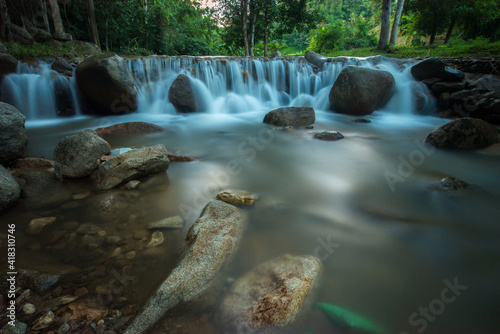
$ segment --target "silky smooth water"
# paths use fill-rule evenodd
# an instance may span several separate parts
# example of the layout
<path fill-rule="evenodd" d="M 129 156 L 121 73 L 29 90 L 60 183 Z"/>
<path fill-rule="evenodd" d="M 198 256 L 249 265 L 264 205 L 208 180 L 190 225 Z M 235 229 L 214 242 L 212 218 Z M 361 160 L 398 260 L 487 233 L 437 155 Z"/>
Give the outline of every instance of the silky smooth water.
<path fill-rule="evenodd" d="M 324 72 L 315 75 L 310 66 L 297 60 L 291 62 L 250 60 L 225 61 L 214 59 L 196 61 L 192 58 L 152 58 L 145 60 L 128 60 L 141 89 L 139 112 L 131 115 L 98 118 L 85 116 L 63 119 L 29 117 L 27 125 L 30 142 L 28 154 L 51 158 L 53 147 L 64 136 L 88 128 L 95 128 L 130 121 L 147 121 L 163 126 L 167 131 L 158 134 L 118 137 L 109 140 L 113 148 L 164 144 L 168 150 L 198 157 L 200 161 L 172 163 L 165 176 L 153 180 L 136 190 L 138 198 L 127 210 L 127 216 L 137 212 L 139 218 L 110 223 L 93 220 L 109 233 L 126 234 L 144 228 L 150 221 L 181 213 L 188 222 L 183 230 L 167 234 L 170 241 L 163 255 L 151 261 L 131 262 L 131 273 L 142 280 L 124 290 L 124 295 L 139 302 L 144 301 L 174 266 L 188 228 L 196 219 L 204 205 L 224 188 L 239 188 L 254 192 L 261 197 L 254 207 L 242 209 L 249 215 L 249 223 L 236 259 L 230 267 L 228 277 L 237 278 L 260 263 L 285 253 L 317 255 L 322 261 L 325 273 L 316 300 L 338 305 L 360 314 L 387 328 L 387 333 L 497 333 L 500 328 L 498 280 L 500 276 L 500 207 L 500 188 L 498 148 L 474 151 L 454 151 L 433 149 L 423 144 L 427 135 L 448 120 L 414 114 L 411 98 L 412 81 L 407 69 L 388 63 L 378 66 L 391 71 L 397 82 L 397 92 L 386 108 L 366 117 L 371 123 L 353 123 L 353 117 L 328 112 L 328 91 L 343 65 L 329 64 Z M 317 120 L 314 129 L 279 130 L 262 123 L 265 112 L 282 105 L 310 105 L 315 107 Z M 205 107 L 204 112 L 186 115 L 178 115 L 167 100 L 168 87 L 180 71 L 189 74 Z M 298 333 L 314 329 L 316 333 L 342 333 L 317 310 L 312 310 Z M 444 176 L 458 177 L 471 185 L 468 189 L 451 192 L 436 191 L 433 187 Z M 336 129 L 346 138 L 336 142 L 324 142 L 313 139 L 313 133 Z M 467 287 L 450 302 L 443 302 L 443 289 L 455 281 Z M 89 220 L 84 206 L 61 213 L 82 223 Z"/>

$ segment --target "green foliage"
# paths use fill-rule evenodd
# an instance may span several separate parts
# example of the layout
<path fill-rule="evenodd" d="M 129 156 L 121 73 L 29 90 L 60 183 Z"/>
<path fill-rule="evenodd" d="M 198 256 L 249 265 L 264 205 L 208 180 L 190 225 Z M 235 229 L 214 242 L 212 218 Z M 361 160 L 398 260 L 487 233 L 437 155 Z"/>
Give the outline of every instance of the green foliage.
<path fill-rule="evenodd" d="M 148 55 L 152 53 L 174 55 L 184 54 L 199 55 L 208 55 L 214 53 L 213 44 L 218 34 L 218 28 L 212 18 L 209 10 L 203 9 L 195 2 L 188 0 L 149 0 L 145 2 L 141 0 L 108 0 L 104 1 L 95 1 L 96 18 L 102 47 L 111 51 L 128 54 Z M 66 28 L 77 40 L 90 40 L 87 24 L 88 17 L 86 0 L 69 0 L 64 8 L 63 17 L 65 17 Z"/>
<path fill-rule="evenodd" d="M 319 29 L 311 31 L 311 37 L 308 50 L 323 53 L 335 50 L 349 50 L 354 48 L 371 47 L 377 45 L 377 39 L 371 31 L 372 27 L 368 19 L 361 16 L 352 15 L 351 19 L 348 21 L 344 21 L 338 20 Z"/>

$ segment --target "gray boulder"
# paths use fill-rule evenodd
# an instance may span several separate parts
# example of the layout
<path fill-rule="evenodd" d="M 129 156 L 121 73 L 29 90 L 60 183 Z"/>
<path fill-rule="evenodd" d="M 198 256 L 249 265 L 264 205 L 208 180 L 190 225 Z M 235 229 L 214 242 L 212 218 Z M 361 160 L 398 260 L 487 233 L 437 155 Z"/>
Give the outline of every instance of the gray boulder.
<path fill-rule="evenodd" d="M 278 58 L 282 57 L 282 55 L 280 51 L 278 50 L 276 51 L 274 51 L 271 55 L 270 57 L 271 59 Z"/>
<path fill-rule="evenodd" d="M 189 77 L 183 74 L 179 74 L 172 84 L 169 90 L 168 95 L 169 100 L 175 107 L 178 112 L 185 113 L 195 112 L 199 109 L 196 99 Z"/>
<path fill-rule="evenodd" d="M 493 144 L 499 142 L 499 130 L 494 126 L 480 119 L 468 118 L 462 118 L 450 122 L 442 126 L 435 130 L 426 138 L 426 142 L 436 147 L 441 148 L 474 149 L 479 149 Z"/>
<path fill-rule="evenodd" d="M 393 77 L 389 72 L 353 66 L 348 66 L 341 71 L 330 92 L 329 99 L 332 110 L 341 113 L 353 115 L 367 115 L 385 106 L 394 93 L 395 81 Z"/>
<path fill-rule="evenodd" d="M 115 187 L 123 183 L 152 174 L 163 172 L 167 170 L 170 163 L 168 157 L 168 153 L 164 145 L 158 145 L 154 146 L 130 150 L 124 153 L 110 159 L 101 164 L 96 172 L 92 176 L 95 181 L 96 190 L 107 190 Z"/>
<path fill-rule="evenodd" d="M 313 124 L 315 121 L 315 110 L 311 107 L 283 107 L 271 111 L 265 115 L 263 122 L 269 124 L 279 126 L 307 126 Z"/>
<path fill-rule="evenodd" d="M 429 58 L 418 63 L 411 68 L 411 73 L 415 79 L 419 80 L 423 80 L 432 78 L 436 78 L 440 77 L 441 72 L 447 65 L 438 58 Z"/>
<path fill-rule="evenodd" d="M 16 71 L 17 66 L 18 62 L 16 58 L 9 54 L 0 53 L 0 82 L 2 78 L 2 77 L 8 74 L 15 73 Z"/>
<path fill-rule="evenodd" d="M 315 52 L 311 51 L 310 51 L 305 54 L 305 56 L 306 60 L 316 67 L 321 70 L 322 69 L 324 64 L 327 62 L 328 58 L 321 55 Z"/>
<path fill-rule="evenodd" d="M 23 27 L 21 27 L 12 23 L 8 23 L 12 36 L 13 39 L 16 43 L 26 45 L 33 45 L 35 40 L 34 39 L 28 31 Z"/>
<path fill-rule="evenodd" d="M 107 154 L 111 151 L 110 145 L 105 140 L 98 136 L 94 130 L 87 129 L 77 134 L 65 137 L 57 144 L 54 151 L 55 171 L 58 178 L 64 177 L 73 178 L 78 178 L 85 177 L 89 175 L 98 168 L 98 159 Z"/>
<path fill-rule="evenodd" d="M 336 141 L 344 138 L 344 137 L 340 132 L 336 131 L 325 131 L 323 132 L 314 134 L 313 138 L 324 141 Z"/>
<path fill-rule="evenodd" d="M 59 206 L 71 200 L 73 194 L 69 189 L 59 182 L 51 169 L 40 167 L 41 168 L 36 168 L 32 171 L 27 171 L 19 173 L 17 176 L 21 186 L 23 194 L 23 205 L 29 209 L 38 209 L 42 208 L 47 209 Z"/>
<path fill-rule="evenodd" d="M 152 326 L 168 311 L 173 307 L 190 302 L 191 308 L 198 303 L 204 304 L 208 301 L 214 302 L 217 291 L 221 283 L 221 274 L 230 262 L 235 254 L 241 238 L 246 221 L 236 207 L 221 201 L 211 201 L 203 210 L 199 219 L 193 224 L 188 233 L 186 239 L 189 246 L 186 256 L 161 285 L 135 318 L 130 326 L 125 330 L 124 334 L 145 333 Z"/>
<path fill-rule="evenodd" d="M 312 256 L 297 256 L 285 255 L 266 262 L 239 278 L 231 287 L 224 297 L 217 313 L 218 319 L 225 331 L 231 333 L 289 333 L 295 323 L 311 304 L 314 289 L 317 285 L 321 275 L 322 265 L 320 260 Z"/>
<path fill-rule="evenodd" d="M 0 212 L 1 212 L 11 207 L 16 203 L 20 196 L 21 190 L 18 184 L 9 172 L 0 164 Z"/>
<path fill-rule="evenodd" d="M 98 113 L 107 114 L 125 114 L 133 112 L 137 110 L 137 90 L 132 75 L 120 56 L 99 55 L 87 58 L 78 66 L 75 74 L 77 84 L 89 103 Z"/>
<path fill-rule="evenodd" d="M 28 144 L 28 140 L 25 127 L 25 123 L 26 117 L 13 106 L 6 103 L 0 102 L 0 141 L 2 144 L 0 147 L 0 164 L 5 165 L 9 164 L 12 161 L 23 156 L 26 150 Z"/>

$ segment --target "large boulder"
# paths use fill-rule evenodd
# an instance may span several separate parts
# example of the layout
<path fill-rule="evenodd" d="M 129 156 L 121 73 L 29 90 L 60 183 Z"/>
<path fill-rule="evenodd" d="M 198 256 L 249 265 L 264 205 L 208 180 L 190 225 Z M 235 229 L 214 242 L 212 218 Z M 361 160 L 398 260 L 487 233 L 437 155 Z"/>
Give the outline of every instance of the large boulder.
<path fill-rule="evenodd" d="M 134 149 L 121 154 L 110 159 L 101 164 L 96 172 L 91 176 L 95 179 L 96 190 L 107 190 L 115 187 L 123 183 L 152 174 L 163 172 L 167 170 L 170 162 L 168 158 L 168 153 L 164 145 L 156 145 L 156 146 Z"/>
<path fill-rule="evenodd" d="M 194 112 L 198 110 L 198 105 L 196 99 L 189 77 L 183 74 L 179 74 L 172 84 L 169 90 L 168 95 L 169 100 L 175 107 L 178 112 L 185 113 Z"/>
<path fill-rule="evenodd" d="M 21 27 L 12 23 L 8 23 L 11 33 L 13 39 L 16 43 L 26 45 L 33 45 L 35 40 L 34 39 L 28 31 L 23 27 Z"/>
<path fill-rule="evenodd" d="M 429 58 L 414 65 L 411 69 L 411 73 L 415 79 L 419 80 L 423 80 L 433 78 L 439 78 L 442 71 L 447 65 L 438 58 Z"/>
<path fill-rule="evenodd" d="M 313 289 L 317 286 L 321 275 L 322 265 L 320 260 L 312 256 L 297 256 L 285 255 L 266 262 L 260 265 L 237 280 L 226 294 L 218 310 L 218 319 L 225 331 L 232 333 L 289 333 L 295 323 L 312 302 Z"/>
<path fill-rule="evenodd" d="M 1 144 L 0 149 L 0 164 L 7 165 L 12 161 L 23 156 L 26 150 L 28 144 L 28 140 L 25 127 L 25 116 L 14 107 L 6 103 L 0 102 L 0 140 Z"/>
<path fill-rule="evenodd" d="M 11 207 L 16 203 L 20 196 L 21 190 L 18 184 L 9 172 L 0 164 L 0 212 L 1 212 Z"/>
<path fill-rule="evenodd" d="M 65 43 L 65 45 L 69 46 L 72 50 L 74 52 L 78 54 L 93 55 L 97 55 L 101 54 L 101 50 L 99 46 L 95 44 L 90 42 L 74 40 L 75 41 L 70 41 Z"/>
<path fill-rule="evenodd" d="M 8 74 L 15 73 L 16 71 L 17 66 L 18 62 L 16 58 L 9 54 L 0 53 L 0 82 L 2 78 L 2 77 Z"/>
<path fill-rule="evenodd" d="M 499 130 L 494 126 L 480 119 L 468 118 L 462 118 L 448 123 L 435 130 L 426 138 L 426 142 L 436 147 L 441 148 L 474 149 L 478 149 L 497 143 L 500 135 Z"/>
<path fill-rule="evenodd" d="M 265 115 L 263 122 L 269 124 L 279 126 L 307 126 L 313 124 L 315 121 L 315 110 L 311 107 L 283 107 L 271 111 Z"/>
<path fill-rule="evenodd" d="M 222 282 L 221 275 L 236 253 L 246 222 L 237 208 L 229 204 L 217 200 L 209 203 L 203 210 L 198 220 L 193 224 L 188 233 L 186 239 L 189 246 L 186 256 L 161 285 L 145 305 L 142 310 L 135 318 L 130 326 L 125 330 L 124 334 L 145 333 L 152 326 L 168 311 L 174 307 L 189 302 L 191 306 L 199 304 L 210 307 L 216 299 L 218 288 Z M 209 300 L 211 305 L 203 305 Z"/>
<path fill-rule="evenodd" d="M 107 142 L 97 135 L 94 130 L 87 129 L 77 134 L 65 137 L 57 144 L 54 151 L 55 171 L 56 175 L 60 178 L 68 177 L 69 178 L 78 178 L 85 177 L 89 175 L 98 168 L 98 160 L 103 156 L 108 154 L 111 150 L 110 146 Z"/>
<path fill-rule="evenodd" d="M 393 76 L 389 72 L 384 71 L 353 66 L 348 66 L 341 71 L 330 92 L 329 99 L 332 110 L 341 113 L 353 115 L 367 115 L 385 106 L 394 93 L 395 81 Z"/>
<path fill-rule="evenodd" d="M 80 89 L 96 112 L 106 114 L 125 114 L 133 112 L 137 110 L 137 90 L 132 75 L 121 57 L 117 56 L 101 55 L 86 58 L 77 68 L 76 73 L 76 81 Z"/>

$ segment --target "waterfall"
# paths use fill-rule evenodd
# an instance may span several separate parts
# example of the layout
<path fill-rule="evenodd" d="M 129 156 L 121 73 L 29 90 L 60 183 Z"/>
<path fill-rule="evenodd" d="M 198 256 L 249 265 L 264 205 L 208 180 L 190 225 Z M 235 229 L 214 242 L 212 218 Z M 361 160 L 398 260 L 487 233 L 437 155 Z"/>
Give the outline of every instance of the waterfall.
<path fill-rule="evenodd" d="M 168 99 L 168 89 L 180 72 L 190 77 L 192 86 L 200 106 L 200 112 L 230 114 L 269 110 L 283 106 L 311 106 L 318 110 L 325 110 L 329 108 L 328 94 L 340 71 L 348 65 L 353 65 L 386 70 L 392 73 L 396 81 L 396 92 L 386 109 L 395 113 L 413 113 L 414 97 L 412 90 L 419 89 L 409 72 L 409 67 L 401 68 L 389 59 L 383 59 L 376 64 L 365 59 L 344 57 L 343 61 L 325 63 L 323 70 L 316 73 L 313 67 L 302 57 L 278 59 L 208 57 L 154 57 L 125 59 L 138 88 L 138 113 L 159 114 L 177 114 L 175 109 Z M 81 96 L 74 77 L 68 78 L 52 70 L 51 63 L 40 63 L 38 67 L 25 64 L 20 62 L 16 73 L 8 75 L 3 79 L 0 92 L 0 99 L 15 106 L 30 120 L 54 118 L 60 116 L 81 115 Z"/>

